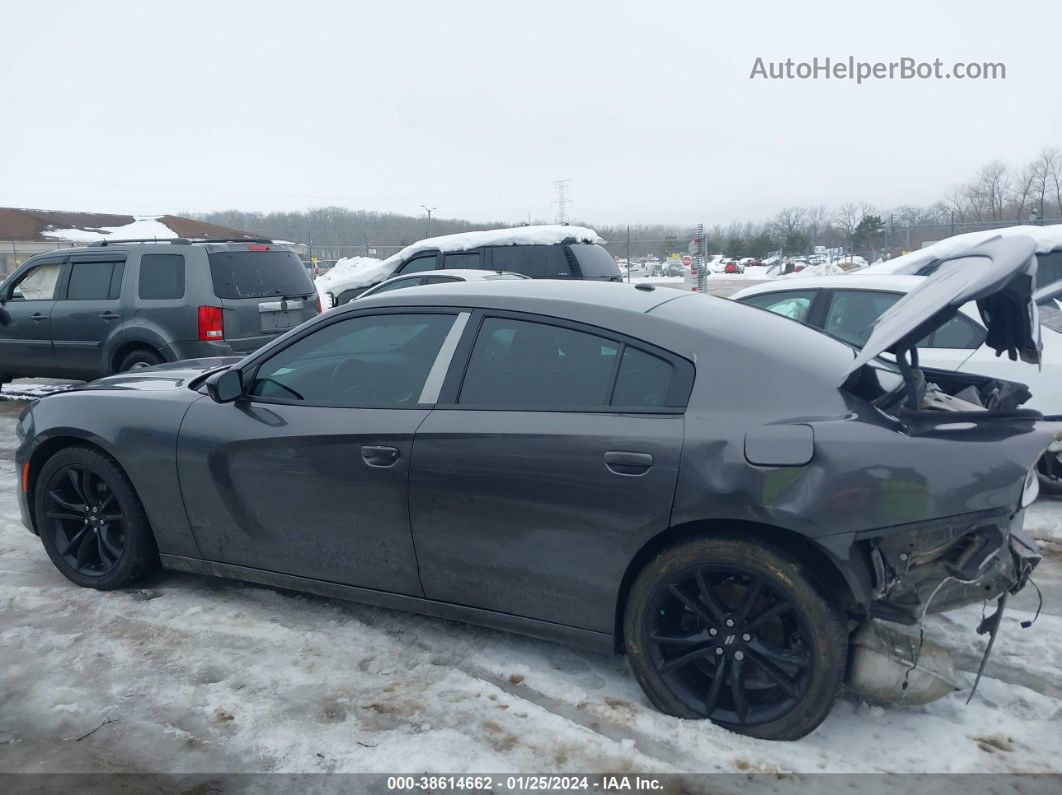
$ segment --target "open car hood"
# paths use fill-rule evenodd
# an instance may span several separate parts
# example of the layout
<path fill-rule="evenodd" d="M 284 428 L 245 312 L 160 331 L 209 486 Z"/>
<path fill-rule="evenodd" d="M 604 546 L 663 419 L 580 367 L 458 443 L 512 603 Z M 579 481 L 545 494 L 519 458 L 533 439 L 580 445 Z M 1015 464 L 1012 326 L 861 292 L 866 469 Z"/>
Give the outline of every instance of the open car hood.
<path fill-rule="evenodd" d="M 1015 236 L 987 241 L 947 258 L 936 271 L 902 298 L 876 320 L 870 337 L 844 374 L 845 378 L 871 360 L 885 352 L 897 353 L 915 347 L 919 341 L 955 316 L 961 306 L 970 301 L 976 301 L 987 332 L 985 343 L 999 355 L 1006 351 L 1011 358 L 1038 365 L 1042 348 L 1036 303 L 1033 299 L 1036 272 L 1035 243 L 1031 237 Z"/>

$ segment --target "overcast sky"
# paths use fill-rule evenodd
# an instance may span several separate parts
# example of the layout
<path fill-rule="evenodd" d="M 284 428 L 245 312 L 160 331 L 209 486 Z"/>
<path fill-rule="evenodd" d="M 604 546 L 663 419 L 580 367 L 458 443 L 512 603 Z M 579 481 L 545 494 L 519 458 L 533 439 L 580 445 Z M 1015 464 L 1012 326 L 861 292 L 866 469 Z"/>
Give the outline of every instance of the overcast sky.
<path fill-rule="evenodd" d="M 1012 6 L 995 2 L 704 2 L 677 3 L 562 2 L 263 2 L 5 2 L 0 47 L 0 205 L 142 214 L 236 208 L 248 210 L 298 209 L 329 204 L 416 214 L 423 202 L 445 217 L 511 221 L 554 217 L 552 180 L 571 178 L 572 215 L 594 223 L 721 223 L 762 218 L 787 205 L 869 201 L 882 206 L 933 202 L 989 159 L 1023 163 L 1046 145 L 1062 145 L 1062 93 L 1059 89 L 1062 2 L 1029 0 Z M 1002 81 L 750 81 L 754 61 L 851 56 L 863 60 L 1002 61 L 1008 75 Z"/>

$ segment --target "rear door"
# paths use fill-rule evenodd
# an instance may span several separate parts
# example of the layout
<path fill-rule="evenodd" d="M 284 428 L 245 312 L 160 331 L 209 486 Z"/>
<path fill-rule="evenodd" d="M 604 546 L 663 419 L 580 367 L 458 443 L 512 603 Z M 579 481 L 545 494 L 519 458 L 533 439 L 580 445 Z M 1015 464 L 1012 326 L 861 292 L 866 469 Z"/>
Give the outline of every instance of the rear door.
<path fill-rule="evenodd" d="M 52 313 L 52 335 L 56 367 L 64 376 L 89 380 L 108 374 L 110 369 L 103 356 L 105 340 L 121 328 L 125 313 L 122 297 L 122 287 L 125 271 L 125 255 L 105 252 L 100 254 L 72 255 Z"/>
<path fill-rule="evenodd" d="M 224 339 L 238 350 L 260 346 L 273 336 L 284 333 L 317 314 L 317 292 L 301 261 L 293 251 L 260 244 L 249 244 L 222 250 L 209 251 L 208 260 L 213 291 L 223 312 Z"/>
<path fill-rule="evenodd" d="M 438 405 L 417 431 L 413 447 L 410 505 L 413 534 L 425 597 L 603 632 L 612 632 L 617 589 L 630 556 L 646 537 L 668 526 L 683 435 L 683 413 L 693 369 L 654 349 L 589 328 L 531 315 L 491 313 L 479 315 L 479 329 L 468 333 L 453 361 L 469 363 L 462 379 L 461 367 L 452 368 Z"/>
<path fill-rule="evenodd" d="M 6 324 L 0 326 L 0 373 L 10 376 L 54 375 L 55 360 L 51 335 L 52 311 L 60 284 L 66 257 L 42 259 L 13 278 L 4 289 Z"/>

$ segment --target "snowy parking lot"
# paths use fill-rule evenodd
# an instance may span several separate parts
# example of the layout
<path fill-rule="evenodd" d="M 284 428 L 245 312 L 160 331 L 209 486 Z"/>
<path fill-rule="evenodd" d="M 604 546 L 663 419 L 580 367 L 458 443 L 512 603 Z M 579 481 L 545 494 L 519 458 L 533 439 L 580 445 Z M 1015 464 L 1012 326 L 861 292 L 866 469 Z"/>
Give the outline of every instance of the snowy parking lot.
<path fill-rule="evenodd" d="M 1062 772 L 1062 503 L 1042 499 L 1029 510 L 1027 526 L 1044 541 L 1045 559 L 1035 577 L 1044 594 L 1043 613 L 1030 629 L 1019 628 L 1037 607 L 1033 588 L 1013 600 L 980 690 L 968 707 L 962 691 L 926 707 L 871 706 L 845 693 L 824 725 L 799 743 L 774 743 L 744 738 L 703 722 L 676 720 L 649 706 L 622 658 L 601 656 L 541 641 L 439 620 L 198 576 L 160 573 L 137 589 L 102 593 L 73 586 L 54 569 L 37 539 L 21 527 L 15 498 L 14 425 L 21 402 L 0 403 L 0 772 L 235 772 L 688 771 L 751 772 Z M 973 632 L 982 615 L 979 606 L 931 619 L 926 636 L 954 652 L 965 685 L 970 685 L 985 641 Z"/>

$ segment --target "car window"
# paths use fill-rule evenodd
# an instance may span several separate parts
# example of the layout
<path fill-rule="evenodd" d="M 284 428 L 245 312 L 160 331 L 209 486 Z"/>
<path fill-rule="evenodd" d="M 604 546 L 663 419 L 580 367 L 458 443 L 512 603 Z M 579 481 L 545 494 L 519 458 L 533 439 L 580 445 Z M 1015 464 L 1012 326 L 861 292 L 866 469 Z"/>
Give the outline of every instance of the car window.
<path fill-rule="evenodd" d="M 861 290 L 837 290 L 833 294 L 825 322 L 824 330 L 833 336 L 862 348 L 870 336 L 873 324 L 879 317 L 902 297 L 901 293 Z"/>
<path fill-rule="evenodd" d="M 436 266 L 437 257 L 436 253 L 424 256 L 419 256 L 412 259 L 399 269 L 398 273 L 403 274 L 422 272 L 428 270 L 434 270 Z"/>
<path fill-rule="evenodd" d="M 185 256 L 178 254 L 144 254 L 140 261 L 138 295 L 141 300 L 181 299 L 185 292 Z"/>
<path fill-rule="evenodd" d="M 10 300 L 54 300 L 57 282 L 62 268 L 62 263 L 55 263 L 44 263 L 32 268 L 22 275 L 11 291 Z"/>
<path fill-rule="evenodd" d="M 345 319 L 322 327 L 269 358 L 260 367 L 251 388 L 251 395 L 313 405 L 397 407 L 415 406 L 444 340 L 455 320 L 454 314 L 374 315 Z"/>
<path fill-rule="evenodd" d="M 444 257 L 444 269 L 481 269 L 481 258 L 479 252 L 462 252 L 460 253 L 447 253 Z"/>
<path fill-rule="evenodd" d="M 984 342 L 986 335 L 986 330 L 964 315 L 958 314 L 934 332 L 926 342 L 918 347 L 965 349 L 976 349 Z"/>
<path fill-rule="evenodd" d="M 740 302 L 759 307 L 798 321 L 806 322 L 810 307 L 814 297 L 814 291 L 784 291 L 755 295 L 739 299 Z"/>
<path fill-rule="evenodd" d="M 416 276 L 408 278 L 397 279 L 381 286 L 373 291 L 372 295 L 410 287 L 419 285 L 423 283 L 423 277 Z"/>
<path fill-rule="evenodd" d="M 479 330 L 460 392 L 458 403 L 477 406 L 507 408 L 583 409 L 608 405 L 619 345 L 602 337 L 542 323 L 487 317 Z"/>
<path fill-rule="evenodd" d="M 218 298 L 228 299 L 261 298 L 269 296 L 290 297 L 311 295 L 315 293 L 314 285 L 303 263 L 292 250 L 233 250 L 210 252 L 208 257 L 214 291 Z"/>
<path fill-rule="evenodd" d="M 617 280 L 621 277 L 621 273 L 615 260 L 607 250 L 597 244 L 573 244 L 568 248 L 577 259 L 583 278 L 604 278 Z"/>
<path fill-rule="evenodd" d="M 463 281 L 465 279 L 453 276 L 431 276 L 427 277 L 424 277 L 422 283 L 425 284 L 436 284 Z"/>
<path fill-rule="evenodd" d="M 571 270 L 561 246 L 539 245 L 511 245 L 493 247 L 493 270 L 508 271 L 525 275 L 534 278 L 562 278 L 571 276 Z"/>
<path fill-rule="evenodd" d="M 611 406 L 626 408 L 661 407 L 666 405 L 674 369 L 670 362 L 631 347 L 625 347 L 623 353 L 611 401 Z"/>
<path fill-rule="evenodd" d="M 94 261 L 72 262 L 66 297 L 69 300 L 102 300 L 119 298 L 121 277 L 124 272 L 124 263 L 120 262 Z"/>

